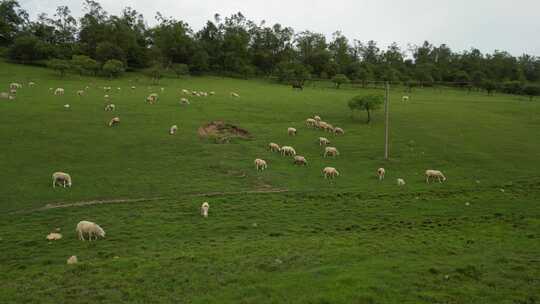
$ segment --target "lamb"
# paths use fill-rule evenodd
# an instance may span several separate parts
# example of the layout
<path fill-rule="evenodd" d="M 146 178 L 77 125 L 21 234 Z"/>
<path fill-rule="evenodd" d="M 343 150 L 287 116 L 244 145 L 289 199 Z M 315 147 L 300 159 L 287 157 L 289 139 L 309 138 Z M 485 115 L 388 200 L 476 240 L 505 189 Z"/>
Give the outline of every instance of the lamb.
<path fill-rule="evenodd" d="M 282 147 L 281 148 L 281 155 L 284 156 L 295 156 L 296 154 L 296 152 L 294 148 L 289 146 L 284 146 Z"/>
<path fill-rule="evenodd" d="M 279 152 L 281 150 L 279 145 L 275 143 L 269 143 L 269 145 L 268 146 L 270 151 L 275 152 Z"/>
<path fill-rule="evenodd" d="M 62 234 L 54 232 L 49 234 L 48 234 L 46 238 L 47 240 L 51 241 L 56 240 L 60 240 L 62 238 Z"/>
<path fill-rule="evenodd" d="M 340 155 L 338 149 L 334 147 L 326 147 L 325 150 L 324 155 L 325 159 L 327 156 L 331 156 L 335 157 Z"/>
<path fill-rule="evenodd" d="M 85 235 L 88 235 L 88 240 L 92 240 L 93 238 L 97 240 L 98 236 L 104 238 L 105 236 L 105 231 L 98 225 L 92 222 L 86 221 L 81 221 L 77 224 L 76 229 L 76 231 L 78 235 L 79 240 L 85 240 Z"/>
<path fill-rule="evenodd" d="M 254 163 L 256 167 L 257 170 L 261 170 L 261 171 L 267 168 L 267 164 L 265 160 L 259 159 L 255 159 Z"/>
<path fill-rule="evenodd" d="M 289 136 L 296 136 L 297 132 L 297 130 L 295 128 L 289 127 L 287 131 Z"/>
<path fill-rule="evenodd" d="M 189 100 L 185 98 L 181 98 L 180 100 L 180 104 L 183 105 L 188 105 L 190 104 Z"/>
<path fill-rule="evenodd" d="M 57 96 L 59 96 L 64 95 L 65 91 L 63 88 L 58 88 L 54 91 L 54 95 Z"/>
<path fill-rule="evenodd" d="M 340 175 L 338 171 L 335 168 L 331 167 L 325 167 L 323 170 L 323 175 L 326 180 L 326 178 L 330 178 L 332 179 Z"/>
<path fill-rule="evenodd" d="M 201 211 L 201 215 L 206 218 L 207 216 L 208 218 L 209 204 L 208 202 L 204 202 L 201 206 L 200 211 Z"/>
<path fill-rule="evenodd" d="M 334 132 L 334 128 L 333 125 L 329 124 L 327 124 L 325 130 L 327 132 L 332 133 Z"/>
<path fill-rule="evenodd" d="M 232 92 L 230 93 L 231 97 L 240 97 L 238 93 Z"/>
<path fill-rule="evenodd" d="M 429 183 L 431 178 L 437 178 L 440 184 L 441 183 L 444 181 L 446 181 L 446 178 L 442 172 L 438 170 L 426 170 L 425 173 L 426 179 L 426 183 Z"/>
<path fill-rule="evenodd" d="M 119 117 L 115 117 L 111 119 L 108 125 L 110 126 L 108 127 L 112 127 L 119 124 L 120 123 L 120 119 Z"/>
<path fill-rule="evenodd" d="M 327 138 L 323 137 L 319 137 L 319 142 L 320 146 L 324 146 L 323 145 L 325 146 L 331 143 Z"/>
<path fill-rule="evenodd" d="M 318 121 L 317 125 L 318 127 L 319 128 L 323 130 L 327 130 L 329 128 L 329 124 L 323 121 Z"/>
<path fill-rule="evenodd" d="M 176 134 L 177 130 L 178 132 L 178 126 L 176 125 L 172 125 L 174 126 L 171 126 L 169 130 L 169 134 L 172 135 Z"/>
<path fill-rule="evenodd" d="M 311 118 L 307 118 L 305 122 L 307 127 L 315 127 L 317 125 L 317 121 Z"/>
<path fill-rule="evenodd" d="M 342 128 L 337 127 L 333 129 L 334 135 L 344 135 L 345 132 L 344 131 Z"/>
<path fill-rule="evenodd" d="M 83 91 L 85 90 L 79 90 L 76 92 L 78 96 L 83 96 L 85 92 Z"/>
<path fill-rule="evenodd" d="M 77 256 L 71 256 L 71 257 L 67 259 L 67 264 L 69 264 L 69 265 L 78 263 L 78 261 Z"/>
<path fill-rule="evenodd" d="M 402 102 L 410 101 L 409 100 L 409 96 L 402 96 Z"/>
<path fill-rule="evenodd" d="M 377 171 L 377 175 L 380 181 L 382 181 L 384 179 L 385 173 L 385 169 L 383 168 L 378 168 Z"/>
<path fill-rule="evenodd" d="M 65 109 L 69 109 L 70 108 L 70 104 L 65 104 L 64 107 Z"/>
<path fill-rule="evenodd" d="M 321 121 L 321 117 L 317 115 L 316 114 L 313 118 L 315 121 L 320 122 Z"/>
<path fill-rule="evenodd" d="M 11 83 L 9 87 L 11 88 L 9 89 L 17 89 L 22 88 L 22 85 L 18 83 Z"/>
<path fill-rule="evenodd" d="M 397 185 L 400 186 L 404 186 L 406 184 L 404 180 L 405 179 L 399 178 L 397 180 Z"/>
<path fill-rule="evenodd" d="M 298 156 L 298 155 L 294 157 L 294 164 L 297 165 L 307 165 L 307 161 L 304 156 Z"/>
<path fill-rule="evenodd" d="M 157 102 L 158 100 L 158 95 L 157 93 L 153 93 L 149 95 L 146 99 L 147 102 L 151 104 L 153 104 Z"/>
<path fill-rule="evenodd" d="M 115 104 L 107 104 L 105 107 L 105 111 L 114 111 L 115 109 Z"/>
<path fill-rule="evenodd" d="M 52 174 L 52 184 L 54 189 L 58 183 L 59 184 L 63 186 L 64 188 L 73 186 L 72 185 L 72 181 L 71 177 L 68 173 L 60 172 L 56 172 Z"/>

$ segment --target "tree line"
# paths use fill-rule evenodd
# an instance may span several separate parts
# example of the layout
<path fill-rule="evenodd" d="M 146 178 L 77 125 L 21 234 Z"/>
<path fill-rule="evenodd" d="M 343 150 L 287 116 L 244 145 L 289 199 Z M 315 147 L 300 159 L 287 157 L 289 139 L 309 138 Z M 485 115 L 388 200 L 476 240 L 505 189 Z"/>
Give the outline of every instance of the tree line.
<path fill-rule="evenodd" d="M 475 48 L 459 52 L 454 51 L 444 44 L 436 46 L 427 41 L 403 51 L 395 42 L 383 50 L 373 41 L 350 40 L 337 30 L 329 40 L 324 34 L 308 31 L 296 32 L 291 28 L 280 24 L 268 25 L 264 22 L 255 23 L 239 13 L 224 18 L 217 14 L 198 31 L 194 31 L 186 22 L 157 13 L 155 17 L 157 22 L 155 26 L 148 26 L 142 14 L 130 7 L 126 7 L 120 15 L 112 15 L 105 11 L 98 1 L 83 0 L 83 16 L 78 19 L 72 16 L 68 6 L 59 6 L 51 17 L 43 13 L 31 21 L 28 14 L 16 0 L 0 0 L 0 47 L 2 55 L 12 61 L 28 64 L 45 64 L 57 70 L 62 74 L 71 69 L 82 74 L 104 75 L 114 77 L 126 70 L 145 70 L 154 78 L 160 78 L 162 71 L 171 71 L 178 75 L 209 73 L 242 77 L 271 76 L 287 83 L 302 83 L 309 79 L 332 79 L 338 87 L 344 83 L 366 84 L 373 81 L 384 81 L 404 83 L 411 87 L 416 85 L 427 86 L 443 82 L 453 83 L 459 86 L 483 88 L 489 93 L 497 90 L 513 93 L 524 93 L 540 81 L 540 57 L 524 54 L 516 58 L 504 50 L 485 54 Z M 412 54 L 411 58 L 405 56 L 407 50 Z"/>

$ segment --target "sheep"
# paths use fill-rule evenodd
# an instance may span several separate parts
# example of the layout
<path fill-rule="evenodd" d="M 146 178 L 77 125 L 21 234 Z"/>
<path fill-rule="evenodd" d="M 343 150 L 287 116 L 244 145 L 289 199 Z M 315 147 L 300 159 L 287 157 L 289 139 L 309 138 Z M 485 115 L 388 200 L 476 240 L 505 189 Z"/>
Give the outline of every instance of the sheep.
<path fill-rule="evenodd" d="M 28 85 L 30 87 L 32 87 L 36 85 L 35 82 L 29 82 Z"/>
<path fill-rule="evenodd" d="M 176 125 L 172 125 L 174 126 L 171 126 L 169 130 L 169 134 L 172 135 L 176 134 L 177 130 L 178 132 L 178 126 Z"/>
<path fill-rule="evenodd" d="M 307 161 L 304 156 L 298 156 L 298 155 L 294 157 L 294 164 L 297 165 L 307 165 Z"/>
<path fill-rule="evenodd" d="M 325 146 L 331 143 L 327 138 L 323 137 L 319 137 L 319 142 L 320 146 L 324 146 L 323 145 Z"/>
<path fill-rule="evenodd" d="M 317 115 L 316 114 L 313 118 L 315 121 L 320 122 L 321 121 L 321 117 Z"/>
<path fill-rule="evenodd" d="M 105 232 L 100 226 L 95 223 L 87 221 L 81 221 L 77 224 L 76 229 L 76 231 L 78 235 L 79 240 L 85 240 L 85 234 L 89 235 L 88 236 L 88 240 L 92 240 L 93 238 L 97 240 L 98 236 L 104 238 L 105 236 Z"/>
<path fill-rule="evenodd" d="M 265 160 L 259 159 L 255 159 L 254 163 L 257 171 L 261 170 L 261 171 L 267 168 L 267 164 Z"/>
<path fill-rule="evenodd" d="M 279 145 L 275 143 L 269 143 L 268 147 L 271 152 L 279 152 L 281 150 Z"/>
<path fill-rule="evenodd" d="M 283 146 L 282 148 L 281 146 L 281 151 L 280 151 L 282 156 L 296 156 L 296 152 L 294 148 L 289 146 Z"/>
<path fill-rule="evenodd" d="M 134 86 L 132 86 L 131 89 L 134 90 L 137 88 Z"/>
<path fill-rule="evenodd" d="M 239 94 L 235 92 L 232 92 L 230 93 L 231 97 L 240 97 L 240 95 Z"/>
<path fill-rule="evenodd" d="M 181 98 L 180 100 L 180 104 L 183 105 L 190 105 L 190 103 L 188 99 L 186 98 Z"/>
<path fill-rule="evenodd" d="M 377 175 L 380 181 L 382 181 L 384 179 L 385 173 L 385 169 L 383 168 L 378 168 L 377 171 Z"/>
<path fill-rule="evenodd" d="M 335 168 L 331 167 L 325 167 L 323 170 L 323 175 L 326 180 L 326 178 L 330 178 L 332 179 L 340 175 L 338 171 Z"/>
<path fill-rule="evenodd" d="M 114 111 L 115 109 L 115 104 L 108 104 L 106 105 L 104 110 L 107 111 Z"/>
<path fill-rule="evenodd" d="M 85 90 L 89 90 L 90 88 L 91 87 L 87 86 L 86 85 Z"/>
<path fill-rule="evenodd" d="M 209 94 L 210 96 L 214 96 L 216 94 L 214 93 L 216 92 L 213 91 L 209 92 Z"/>
<path fill-rule="evenodd" d="M 120 91 L 121 91 L 121 87 L 117 87 L 117 90 Z"/>
<path fill-rule="evenodd" d="M 69 265 L 78 263 L 78 261 L 77 256 L 71 256 L 71 257 L 67 259 L 67 264 Z"/>
<path fill-rule="evenodd" d="M 317 127 L 323 130 L 327 130 L 329 128 L 329 124 L 323 121 L 318 121 L 317 123 Z"/>
<path fill-rule="evenodd" d="M 110 95 L 106 94 L 105 96 L 104 94 L 104 98 L 105 100 L 109 100 L 110 99 Z"/>
<path fill-rule="evenodd" d="M 397 185 L 400 186 L 404 186 L 406 184 L 404 180 L 405 179 L 399 178 L 397 180 Z"/>
<path fill-rule="evenodd" d="M 402 102 L 410 101 L 409 100 L 409 96 L 402 96 Z"/>
<path fill-rule="evenodd" d="M 165 91 L 165 88 L 161 87 L 160 90 L 162 93 Z"/>
<path fill-rule="evenodd" d="M 182 93 L 188 95 L 191 93 L 186 89 L 182 89 Z"/>
<path fill-rule="evenodd" d="M 0 95 L 0 99 L 9 99 L 10 95 L 9 93 L 5 92 L 1 92 Z"/>
<path fill-rule="evenodd" d="M 206 218 L 207 216 L 208 218 L 209 204 L 208 202 L 204 202 L 201 206 L 200 211 L 201 211 L 201 215 Z"/>
<path fill-rule="evenodd" d="M 311 118 L 307 118 L 305 122 L 307 127 L 315 127 L 317 125 L 317 121 Z"/>
<path fill-rule="evenodd" d="M 17 89 L 10 89 L 10 95 L 15 96 L 16 96 L 17 92 Z"/>
<path fill-rule="evenodd" d="M 342 128 L 336 127 L 335 129 L 334 127 L 333 133 L 334 131 L 334 135 L 344 135 L 345 132 L 344 131 Z"/>
<path fill-rule="evenodd" d="M 441 183 L 444 181 L 446 181 L 446 178 L 442 172 L 438 170 L 426 170 L 425 173 L 426 179 L 426 183 L 429 183 L 431 178 L 437 178 L 440 184 Z"/>
<path fill-rule="evenodd" d="M 16 98 L 17 97 L 13 95 L 9 95 L 8 98 L 10 100 L 15 100 Z"/>
<path fill-rule="evenodd" d="M 115 117 L 111 119 L 108 125 L 110 126 L 108 127 L 112 127 L 119 124 L 120 123 L 120 119 L 119 117 Z"/>
<path fill-rule="evenodd" d="M 68 187 L 72 187 L 72 180 L 71 176 L 67 173 L 61 172 L 54 172 L 52 175 L 52 185 L 54 189 L 58 183 L 59 184 L 63 186 L 64 188 Z"/>
<path fill-rule="evenodd" d="M 334 128 L 333 125 L 329 124 L 327 124 L 325 130 L 325 131 L 329 133 L 333 133 L 334 132 Z"/>
<path fill-rule="evenodd" d="M 65 109 L 69 109 L 70 108 L 70 104 L 65 104 L 64 107 Z"/>
<path fill-rule="evenodd" d="M 57 96 L 59 96 L 64 95 L 65 91 L 63 88 L 58 88 L 54 91 L 54 95 Z"/>
<path fill-rule="evenodd" d="M 334 147 L 326 147 L 325 150 L 324 155 L 325 159 L 327 156 L 331 156 L 335 157 L 340 155 L 338 149 Z"/>
<path fill-rule="evenodd" d="M 56 240 L 60 240 L 62 238 L 62 234 L 53 232 L 53 233 L 48 234 L 46 237 L 47 240 L 51 241 Z"/>
<path fill-rule="evenodd" d="M 9 87 L 11 88 L 9 89 L 18 89 L 22 88 L 22 85 L 18 83 L 11 83 Z"/>
<path fill-rule="evenodd" d="M 105 92 L 107 92 L 111 91 L 112 88 L 110 87 L 105 87 L 103 88 Z"/>
<path fill-rule="evenodd" d="M 157 93 L 153 93 L 149 95 L 146 99 L 147 102 L 151 104 L 153 104 L 157 102 L 159 97 Z"/>
<path fill-rule="evenodd" d="M 79 96 L 83 96 L 85 92 L 83 91 L 85 90 L 79 90 L 75 93 Z"/>
<path fill-rule="evenodd" d="M 297 130 L 295 128 L 289 127 L 287 130 L 289 136 L 296 136 L 297 132 Z"/>

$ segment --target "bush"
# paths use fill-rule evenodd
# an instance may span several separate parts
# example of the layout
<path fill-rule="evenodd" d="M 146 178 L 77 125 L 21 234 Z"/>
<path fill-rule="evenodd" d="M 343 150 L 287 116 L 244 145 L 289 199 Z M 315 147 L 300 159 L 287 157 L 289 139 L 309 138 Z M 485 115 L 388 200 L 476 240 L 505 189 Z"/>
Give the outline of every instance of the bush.
<path fill-rule="evenodd" d="M 523 89 L 523 93 L 528 96 L 529 96 L 530 100 L 532 101 L 535 96 L 540 96 L 540 86 L 536 85 L 526 85 Z"/>
<path fill-rule="evenodd" d="M 117 77 L 122 73 L 125 71 L 124 65 L 123 62 L 119 61 L 120 60 L 110 59 L 112 60 L 108 60 L 103 66 L 102 69 L 105 74 L 110 77 Z"/>
<path fill-rule="evenodd" d="M 60 59 L 52 59 L 47 62 L 47 67 L 52 69 L 58 71 L 62 78 L 71 67 L 69 61 Z"/>
<path fill-rule="evenodd" d="M 522 94 L 523 92 L 523 85 L 521 82 L 517 81 L 510 81 L 503 83 L 502 90 L 504 93 L 511 94 Z"/>
<path fill-rule="evenodd" d="M 371 112 L 375 110 L 380 108 L 385 98 L 381 95 L 371 94 L 373 95 L 359 96 L 355 96 L 348 102 L 348 106 L 353 114 L 355 110 L 361 111 L 364 110 L 367 112 L 367 123 L 370 123 L 371 119 Z"/>
<path fill-rule="evenodd" d="M 81 75 L 85 73 L 95 74 L 99 68 L 99 64 L 96 61 L 89 57 L 84 55 L 74 55 L 71 60 L 71 67 Z"/>
<path fill-rule="evenodd" d="M 342 84 L 349 83 L 350 81 L 348 77 L 346 75 L 342 74 L 337 74 L 332 78 L 332 82 L 334 82 L 336 86 L 337 90 L 338 89 L 340 88 Z"/>
<path fill-rule="evenodd" d="M 189 67 L 187 64 L 183 64 L 179 63 L 180 64 L 173 64 L 172 69 L 175 73 L 177 77 L 178 78 L 180 78 L 182 76 L 189 75 Z"/>

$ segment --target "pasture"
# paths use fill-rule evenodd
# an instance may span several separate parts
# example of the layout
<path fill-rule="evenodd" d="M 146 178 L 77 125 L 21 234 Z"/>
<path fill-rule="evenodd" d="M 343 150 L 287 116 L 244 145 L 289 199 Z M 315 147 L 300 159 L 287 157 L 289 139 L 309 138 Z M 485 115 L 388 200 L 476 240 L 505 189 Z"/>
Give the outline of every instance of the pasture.
<path fill-rule="evenodd" d="M 351 115 L 346 102 L 353 96 L 383 91 L 372 89 L 339 89 L 308 87 L 303 91 L 261 80 L 244 80 L 216 77 L 167 78 L 154 85 L 143 76 L 135 73 L 111 80 L 73 75 L 60 79 L 52 70 L 0 63 L 0 82 L 4 92 L 11 81 L 25 84 L 14 101 L 0 100 L 0 284 L 0 303 L 501 303 L 536 303 L 540 301 L 540 105 L 524 97 L 447 89 L 418 89 L 408 94 L 398 87 L 391 90 L 391 160 L 383 160 L 384 130 L 382 110 L 375 112 L 372 124 L 365 124 L 365 112 Z M 221 144 L 198 136 L 198 127 L 219 119 L 249 131 L 252 137 Z M 93 242 L 77 241 L 74 228 L 81 219 L 96 222 L 106 230 L 107 238 Z M 292 146 L 310 162 L 306 167 L 294 166 L 291 158 L 267 151 L 268 142 Z M 315 115 L 345 130 L 345 136 L 335 136 L 304 126 L 304 120 Z M 57 170 L 71 173 L 74 187 L 52 189 L 50 175 Z M 336 158 L 323 159 L 318 137 L 327 137 L 342 154 Z M 215 96 L 189 98 L 191 105 L 179 105 L 183 89 L 217 92 Z M 424 170 L 441 169 L 448 179 L 445 183 L 425 184 Z M 342 175 L 332 181 L 323 179 L 321 171 L 326 166 L 336 167 Z M 54 242 L 45 241 L 45 236 L 58 226 L 64 238 Z M 267 160 L 269 169 L 257 172 L 253 164 L 255 157 Z M 209 218 L 200 217 L 199 205 L 206 200 L 210 203 Z M 161 95 L 157 104 L 148 105 L 144 98 L 153 91 Z M 104 112 L 106 93 L 116 106 L 115 112 Z M 121 124 L 111 129 L 106 125 L 113 116 L 121 117 Z M 386 179 L 380 183 L 375 173 L 380 166 L 386 169 Z M 55 97 L 49 88 L 64 87 L 66 95 Z M 66 265 L 66 259 L 73 254 L 79 257 L 78 265 Z M 287 127 L 296 127 L 298 136 L 287 136 Z M 179 126 L 177 135 L 168 135 L 170 125 Z M 403 178 L 407 184 L 398 188 L 395 179 Z M 81 98 L 75 93 L 89 86 Z M 112 92 L 104 93 L 103 86 L 112 86 Z M 229 93 L 235 91 L 241 96 L 233 99 Z M 402 94 L 412 98 L 401 103 Z M 33 88 L 25 85 L 30 81 L 37 82 Z"/>

